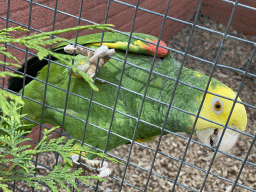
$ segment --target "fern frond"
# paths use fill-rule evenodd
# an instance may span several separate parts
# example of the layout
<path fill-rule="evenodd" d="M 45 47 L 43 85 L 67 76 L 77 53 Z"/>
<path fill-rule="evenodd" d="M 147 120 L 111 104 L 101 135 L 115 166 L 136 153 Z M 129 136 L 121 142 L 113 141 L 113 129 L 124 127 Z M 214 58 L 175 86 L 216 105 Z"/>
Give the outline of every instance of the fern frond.
<path fill-rule="evenodd" d="M 12 191 L 8 189 L 8 185 L 5 184 L 1 184 L 0 182 L 0 189 L 3 189 L 3 191 L 8 192 L 12 192 Z"/>
<path fill-rule="evenodd" d="M 0 55 L 1 54 L 5 55 L 5 56 L 14 60 L 18 63 L 19 61 L 17 58 L 10 53 L 9 52 L 1 51 L 1 50 L 5 50 L 7 48 L 3 47 L 0 47 Z"/>
<path fill-rule="evenodd" d="M 0 35 L 2 35 L 2 33 L 10 32 L 19 31 L 30 31 L 26 29 L 25 29 L 20 26 L 16 27 L 12 27 L 5 29 L 0 30 Z"/>
<path fill-rule="evenodd" d="M 37 177 L 37 180 L 41 181 L 48 185 L 51 189 L 54 192 L 58 192 L 58 187 L 57 189 L 56 183 L 59 183 L 61 187 L 61 188 L 65 189 L 70 192 L 69 188 L 67 186 L 67 182 L 68 182 L 72 185 L 73 185 L 76 190 L 79 190 L 75 182 L 75 179 L 78 179 L 90 185 L 92 184 L 87 180 L 90 179 L 96 179 L 100 181 L 104 181 L 105 180 L 96 176 L 80 176 L 80 174 L 84 171 L 80 169 L 72 173 L 70 171 L 70 167 L 66 165 L 63 167 L 62 168 L 60 164 L 58 165 L 56 165 L 52 171 L 47 176 L 41 177 Z"/>
<path fill-rule="evenodd" d="M 19 68 L 22 67 L 20 65 L 12 63 L 9 63 L 1 61 L 0 62 L 1 65 L 12 66 Z M 20 77 L 23 78 L 23 76 Z"/>

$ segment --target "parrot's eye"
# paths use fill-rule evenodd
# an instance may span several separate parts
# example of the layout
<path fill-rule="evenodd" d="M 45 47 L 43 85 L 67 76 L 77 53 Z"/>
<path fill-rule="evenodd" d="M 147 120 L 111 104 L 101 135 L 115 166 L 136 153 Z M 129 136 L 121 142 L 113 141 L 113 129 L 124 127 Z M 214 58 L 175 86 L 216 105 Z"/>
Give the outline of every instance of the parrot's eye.
<path fill-rule="evenodd" d="M 221 103 L 217 101 L 214 106 L 215 110 L 220 111 L 221 109 Z"/>
<path fill-rule="evenodd" d="M 213 111 L 217 114 L 221 114 L 223 110 L 223 105 L 222 101 L 218 98 L 213 98 L 212 103 L 212 107 Z"/>

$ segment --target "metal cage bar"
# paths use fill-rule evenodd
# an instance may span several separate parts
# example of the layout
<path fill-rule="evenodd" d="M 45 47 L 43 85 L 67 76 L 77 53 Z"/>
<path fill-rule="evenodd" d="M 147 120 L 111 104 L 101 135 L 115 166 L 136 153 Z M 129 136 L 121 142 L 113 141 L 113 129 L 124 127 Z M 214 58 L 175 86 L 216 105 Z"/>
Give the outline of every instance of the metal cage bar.
<path fill-rule="evenodd" d="M 129 36 L 128 47 L 130 44 L 131 37 L 146 42 L 148 41 L 132 36 L 136 15 L 138 10 L 153 14 L 162 17 L 163 21 L 159 37 L 160 38 L 164 27 L 165 19 L 173 20 L 188 25 L 192 27 L 185 52 L 179 51 L 169 47 L 163 47 L 165 48 L 169 50 L 184 55 L 181 64 L 182 67 L 187 56 L 209 64 L 212 66 L 212 70 L 206 90 L 188 84 L 179 80 L 181 69 L 176 80 L 163 74 L 153 71 L 154 64 L 154 60 L 156 56 L 156 52 L 155 52 L 152 66 L 150 70 L 140 67 L 126 61 L 128 53 L 128 49 L 127 47 L 125 60 L 123 61 L 113 57 L 110 58 L 123 62 L 123 68 L 119 84 L 117 85 L 102 79 L 95 77 L 94 80 L 100 80 L 117 88 L 117 92 L 114 107 L 111 108 L 95 101 L 92 99 L 93 93 L 92 90 L 90 98 L 85 98 L 74 93 L 69 90 L 71 80 L 69 82 L 68 90 L 64 90 L 49 83 L 47 77 L 45 82 L 26 74 L 26 69 L 23 75 L 30 77 L 45 84 L 45 88 L 47 91 L 47 86 L 52 86 L 61 90 L 66 94 L 66 99 L 64 112 L 49 106 L 45 103 L 46 91 L 45 92 L 43 104 L 24 95 L 24 90 L 20 95 L 25 98 L 42 105 L 42 111 L 46 107 L 53 109 L 63 114 L 63 125 L 66 115 L 77 119 L 85 123 L 84 134 L 85 135 L 87 124 L 91 125 L 108 133 L 105 150 L 98 149 L 85 143 L 83 138 L 80 145 L 86 145 L 100 151 L 125 163 L 124 173 L 122 178 L 110 177 L 120 182 L 120 186 L 119 191 L 121 191 L 124 184 L 140 191 L 147 191 L 148 184 L 152 175 L 162 178 L 174 184 L 172 190 L 174 192 L 176 184 L 188 190 L 197 191 L 197 190 L 178 182 L 179 174 L 183 165 L 187 165 L 198 170 L 205 172 L 206 174 L 204 181 L 199 191 L 201 192 L 205 185 L 209 174 L 213 176 L 226 181 L 232 184 L 232 191 L 238 186 L 251 191 L 256 191 L 242 184 L 239 184 L 238 181 L 243 169 L 246 164 L 256 167 L 256 164 L 247 160 L 253 145 L 256 139 L 256 136 L 237 130 L 227 126 L 228 122 L 224 125 L 218 123 L 199 116 L 202 105 L 202 103 L 197 114 L 193 114 L 173 106 L 172 103 L 177 85 L 180 83 L 193 88 L 204 92 L 204 99 L 207 92 L 233 101 L 233 105 L 228 120 L 231 116 L 235 103 L 240 103 L 255 110 L 256 106 L 244 102 L 236 101 L 241 90 L 246 77 L 252 77 L 256 78 L 256 75 L 248 72 L 249 66 L 253 59 L 256 48 L 256 43 L 251 41 L 240 38 L 227 34 L 237 5 L 251 10 L 256 11 L 256 8 L 249 6 L 240 3 L 227 0 L 219 0 L 233 5 L 234 7 L 225 33 L 210 29 L 196 24 L 200 8 L 202 2 L 201 0 L 193 23 L 181 20 L 167 15 L 169 5 L 172 0 L 168 0 L 165 14 L 162 14 L 140 7 L 138 0 L 136 5 L 133 5 L 120 0 L 108 0 L 108 4 L 104 22 L 107 23 L 108 15 L 108 11 L 111 6 L 109 2 L 113 2 L 134 8 L 135 12 L 130 32 L 130 36 L 118 30 L 113 31 Z M 168 116 L 169 110 L 174 109 L 197 117 L 192 131 L 192 133 L 195 127 L 196 121 L 200 118 L 224 127 L 224 131 L 221 137 L 222 138 L 226 129 L 230 129 L 236 131 L 253 139 L 253 140 L 247 153 L 245 159 L 234 156 L 218 150 L 220 143 L 220 141 L 216 149 L 207 146 L 192 139 L 192 134 L 188 137 L 166 130 L 165 129 L 165 123 L 163 128 L 140 119 L 140 116 L 145 98 L 166 105 L 168 108 L 165 119 L 166 120 Z M 111 132 L 111 124 L 108 130 L 102 128 L 87 121 L 88 120 L 91 103 L 93 103 L 112 110 L 112 116 L 111 123 L 116 112 L 136 120 L 137 122 L 133 138 L 132 140 L 124 137 L 115 133 Z M 232 67 L 219 64 L 218 61 L 224 41 L 228 38 L 254 45 L 255 47 L 254 51 L 251 56 L 250 60 L 245 71 Z M 195 28 L 203 30 L 217 34 L 223 37 L 215 62 L 212 62 L 190 54 L 188 52 L 189 44 Z M 219 67 L 235 71 L 243 75 L 242 81 L 240 85 L 239 90 L 235 99 L 231 99 L 212 93 L 207 90 L 215 68 Z M 175 88 L 169 104 L 157 100 L 146 96 L 148 84 L 152 73 L 153 74 L 175 81 Z M 143 94 L 138 93 L 121 86 L 122 79 L 125 65 L 129 65 L 147 71 L 149 75 L 148 81 L 145 93 Z M 211 169 L 216 153 L 219 152 L 242 162 L 242 165 L 237 176 L 235 182 L 218 175 L 211 172 Z M 91 24 L 98 24 L 94 22 L 81 17 L 83 1 L 82 0 L 78 17 L 74 15 L 58 10 L 58 0 L 55 1 L 55 8 L 52 8 L 37 2 L 30 0 L 23 0 L 30 3 L 30 9 L 28 25 L 22 24 L 9 18 L 10 0 L 8 0 L 8 8 L 6 17 L 0 16 L 0 19 L 6 21 L 6 28 L 8 28 L 10 22 L 40 33 L 43 31 L 30 27 L 31 21 L 32 6 L 36 5 L 53 11 L 54 15 L 52 30 L 56 29 L 55 28 L 56 13 L 62 14 L 77 19 L 79 25 L 81 21 L 87 22 Z M 191 141 L 197 144 L 208 148 L 214 150 L 214 156 L 207 170 L 200 168 L 185 161 L 186 154 Z M 174 135 L 182 138 L 188 141 L 183 157 L 181 160 L 159 151 L 160 142 L 164 132 L 170 133 Z M 122 89 L 143 97 L 139 115 L 137 118 L 117 110 L 116 107 L 119 91 Z M 161 130 L 161 134 L 156 149 L 147 146 L 134 140 L 135 139 L 136 129 L 140 121 Z M 154 163 L 157 153 L 165 156 L 180 163 L 180 167 L 174 181 L 153 171 Z M 68 97 L 70 95 L 74 95 L 83 99 L 89 101 L 89 105 L 86 120 L 80 119 L 69 114 L 66 114 Z M 132 143 L 131 144 L 127 160 L 118 157 L 106 151 L 110 134 L 115 135 Z M 154 152 L 154 157 L 150 169 L 147 169 L 129 161 L 131 155 L 131 151 L 134 144 L 149 149 Z M 144 190 L 125 181 L 126 171 L 129 164 L 148 173 L 146 184 Z M 6 47 L 11 47 L 21 51 L 25 52 L 25 63 L 27 63 L 28 54 L 36 56 L 36 54 L 20 48 L 9 44 L 5 44 Z M 71 70 L 69 67 L 53 61 L 49 57 L 47 76 L 49 75 L 49 66 L 51 62 L 67 68 Z M 24 118 L 39 125 L 41 130 L 43 126 L 47 128 L 43 123 L 43 116 L 40 124 L 25 117 Z M 13 188 L 13 191 L 17 190 L 24 191 L 18 188 L 17 188 L 15 182 L 14 184 L 6 183 Z M 38 156 L 35 162 L 35 166 L 39 165 L 51 170 L 50 168 L 38 162 Z M 91 189 L 98 192 L 99 182 L 95 187 L 85 185 Z M 3 70 L 8 69 L 16 72 L 18 71 L 5 66 Z M 71 138 L 73 138 L 64 134 L 62 125 L 61 134 Z M 159 42 L 155 44 L 157 48 L 162 46 Z M 2 85 L 0 88 L 9 90 Z M 76 34 L 76 40 L 78 36 L 78 31 Z M 56 164 L 58 160 L 58 155 L 56 158 Z M 59 38 L 54 36 L 51 38 Z M 25 85 L 25 81 L 24 79 L 23 85 Z M 71 72 L 69 78 L 71 79 Z M 79 184 L 84 185 L 78 181 Z"/>

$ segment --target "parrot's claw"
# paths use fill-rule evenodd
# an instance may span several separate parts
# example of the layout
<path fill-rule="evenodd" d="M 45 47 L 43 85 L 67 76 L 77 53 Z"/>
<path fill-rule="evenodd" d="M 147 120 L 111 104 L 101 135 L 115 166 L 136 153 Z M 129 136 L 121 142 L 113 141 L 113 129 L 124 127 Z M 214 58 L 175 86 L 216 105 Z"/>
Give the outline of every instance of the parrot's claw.
<path fill-rule="evenodd" d="M 91 77 L 93 77 L 94 76 L 96 72 L 96 67 L 98 72 L 103 66 L 103 65 L 110 59 L 105 56 L 111 56 L 115 53 L 115 49 L 111 49 L 109 50 L 107 46 L 104 45 L 100 47 L 94 52 L 94 55 L 90 56 L 89 54 L 89 62 L 87 61 L 86 65 L 85 63 L 87 70 L 86 68 L 86 73 Z M 97 66 L 97 62 L 99 58 L 98 68 Z M 88 64 L 90 65 L 88 68 Z"/>
<path fill-rule="evenodd" d="M 100 58 L 107 56 L 113 56 L 114 52 L 115 54 L 115 49 L 110 49 L 105 45 L 103 45 L 96 50 L 95 51 L 93 54 L 90 54 L 91 51 L 81 47 L 73 47 L 75 46 L 71 44 L 64 46 L 64 50 L 66 53 L 73 54 L 75 50 L 77 54 L 81 54 L 85 56 L 89 56 L 89 62 L 93 63 L 97 62 L 97 59 Z"/>
<path fill-rule="evenodd" d="M 94 63 L 96 63 L 98 58 L 101 58 L 107 56 L 111 56 L 115 53 L 115 49 L 110 49 L 110 51 L 106 45 L 103 45 L 97 49 L 94 53 L 94 54 L 89 60 L 89 62 Z"/>
<path fill-rule="evenodd" d="M 78 162 L 79 158 L 79 155 L 75 154 L 70 157 L 73 163 L 77 164 L 78 165 L 82 163 Z"/>
<path fill-rule="evenodd" d="M 77 54 L 80 54 L 88 57 L 90 59 L 78 66 L 76 67 L 80 70 L 86 73 L 91 77 L 93 77 L 94 76 L 96 72 L 96 68 L 98 72 L 109 59 L 105 56 L 111 56 L 115 53 L 115 49 L 109 49 L 107 46 L 103 45 L 96 50 L 94 52 L 81 47 L 75 47 L 71 44 L 64 47 L 64 50 L 66 53 L 73 54 L 75 50 Z M 95 66 L 97 66 L 97 62 L 98 64 L 98 67 Z M 99 63 L 98 63 L 98 59 L 99 59 Z"/>
<path fill-rule="evenodd" d="M 68 46 L 67 44 L 64 48 L 64 51 L 69 54 L 73 54 L 75 50 L 76 52 L 76 54 L 80 54 L 85 56 L 89 56 L 88 55 L 90 52 L 91 51 L 84 48 L 76 46 L 78 47 L 74 47 L 74 45 L 70 44 Z"/>
<path fill-rule="evenodd" d="M 99 177 L 101 178 L 109 176 L 111 173 L 110 167 L 109 169 L 108 166 L 108 162 L 104 161 L 102 167 L 97 169 L 99 172 L 98 178 Z M 98 162 L 101 164 L 101 161 Z"/>
<path fill-rule="evenodd" d="M 70 45 L 66 45 L 64 48 L 64 50 L 66 53 L 73 54 L 74 52 L 77 48 L 76 49 L 73 45 L 69 44 Z"/>
<path fill-rule="evenodd" d="M 77 162 L 79 161 L 79 155 L 75 154 L 70 157 L 73 162 L 74 163 L 78 165 L 81 165 L 79 164 L 83 163 L 92 167 L 96 168 L 99 173 L 98 176 L 99 177 L 101 178 L 109 176 L 111 173 L 111 171 L 109 167 L 108 166 L 108 162 L 104 161 L 102 167 L 100 167 L 102 161 L 98 160 L 90 160 L 86 158 L 81 156 L 80 161 L 81 162 Z"/>

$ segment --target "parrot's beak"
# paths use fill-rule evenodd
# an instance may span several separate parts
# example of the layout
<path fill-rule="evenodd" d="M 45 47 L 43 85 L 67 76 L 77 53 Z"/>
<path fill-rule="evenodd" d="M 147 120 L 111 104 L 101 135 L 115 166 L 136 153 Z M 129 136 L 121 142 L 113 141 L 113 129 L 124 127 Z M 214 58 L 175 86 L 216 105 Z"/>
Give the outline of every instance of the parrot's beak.
<path fill-rule="evenodd" d="M 203 130 L 197 131 L 196 132 L 197 136 L 200 142 L 208 146 L 210 146 L 214 148 L 216 148 L 218 144 L 223 131 L 223 129 L 211 128 Z M 229 129 L 226 129 L 226 130 L 222 139 L 218 150 L 220 151 L 227 152 L 232 149 L 235 145 L 239 137 L 239 133 L 236 132 Z M 212 155 L 207 159 L 212 158 L 213 155 Z"/>

